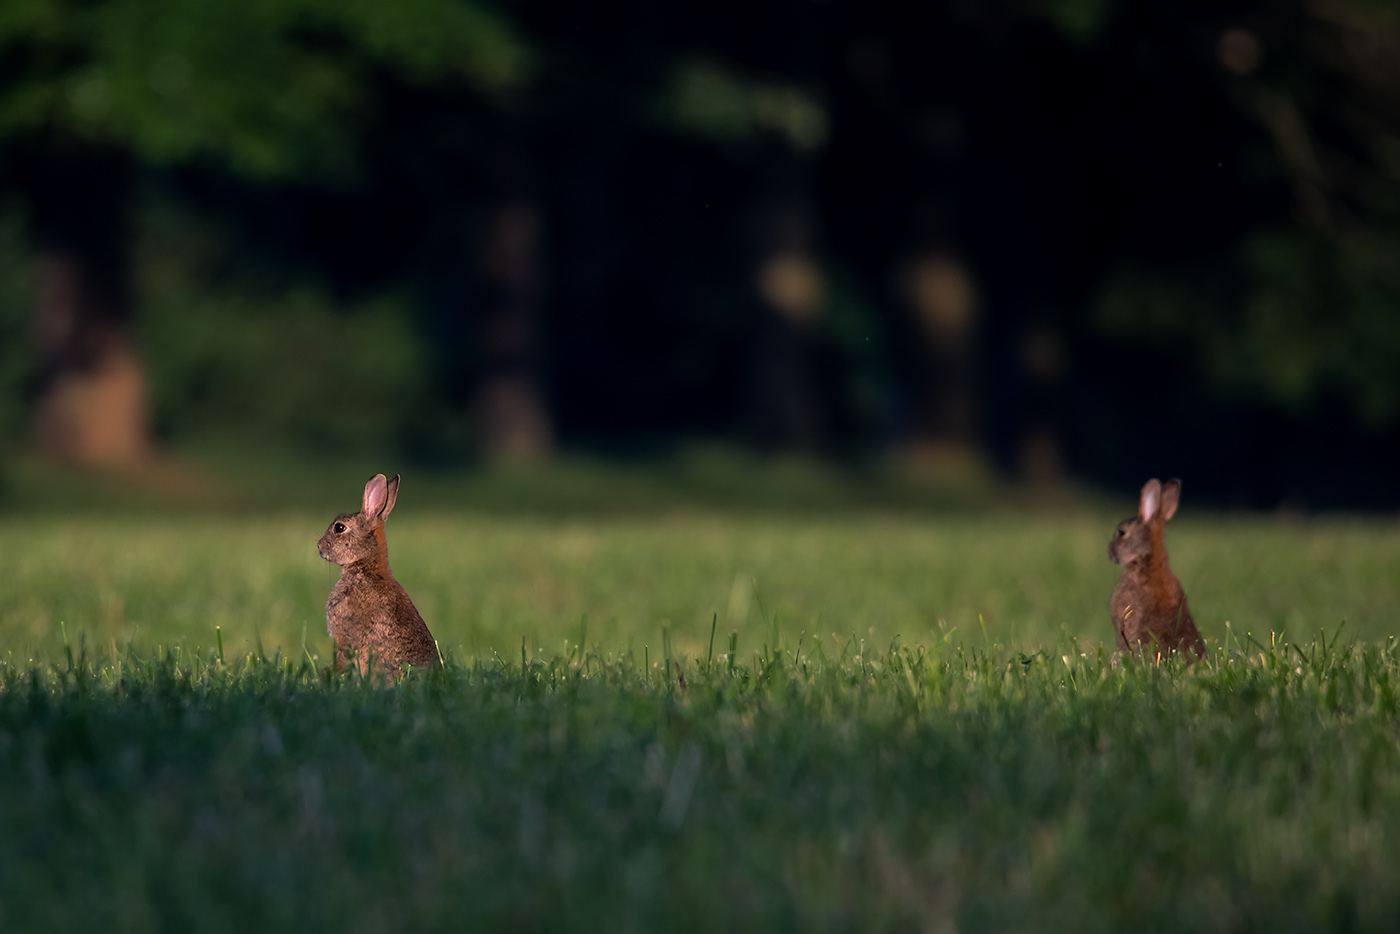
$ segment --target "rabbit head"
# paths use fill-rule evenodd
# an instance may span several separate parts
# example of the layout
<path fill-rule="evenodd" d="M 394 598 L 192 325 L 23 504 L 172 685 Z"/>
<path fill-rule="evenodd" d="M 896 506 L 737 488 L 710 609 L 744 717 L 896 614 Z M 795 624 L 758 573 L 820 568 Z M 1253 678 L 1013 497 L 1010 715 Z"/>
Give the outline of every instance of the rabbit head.
<path fill-rule="evenodd" d="M 1179 502 L 1181 483 L 1175 478 L 1162 485 L 1155 477 L 1145 484 L 1140 494 L 1138 514 L 1120 522 L 1108 547 L 1109 558 L 1116 564 L 1127 567 L 1156 555 L 1165 556 L 1164 525 L 1176 512 Z"/>
<path fill-rule="evenodd" d="M 361 510 L 357 513 L 342 514 L 336 517 L 318 543 L 318 552 L 321 557 L 343 567 L 368 559 L 381 559 L 387 563 L 387 543 L 384 531 L 384 521 L 393 510 L 400 482 L 400 475 L 387 480 L 383 474 L 377 474 L 367 482 L 364 489 Z"/>

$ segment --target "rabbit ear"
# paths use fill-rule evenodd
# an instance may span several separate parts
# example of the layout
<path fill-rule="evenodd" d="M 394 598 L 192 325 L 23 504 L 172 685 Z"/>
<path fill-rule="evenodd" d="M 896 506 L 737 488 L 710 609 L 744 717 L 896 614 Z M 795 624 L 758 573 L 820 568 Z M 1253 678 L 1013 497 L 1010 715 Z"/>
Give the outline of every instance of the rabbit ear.
<path fill-rule="evenodd" d="M 383 508 L 381 515 L 381 519 L 386 519 L 394 508 L 400 483 L 400 475 L 396 475 L 391 479 L 387 481 L 386 492 L 387 500 Z"/>
<path fill-rule="evenodd" d="M 1157 512 L 1161 493 L 1161 486 L 1158 479 L 1153 478 L 1144 485 L 1140 494 L 1139 515 L 1144 523 L 1150 522 Z"/>
<path fill-rule="evenodd" d="M 364 516 L 373 517 L 377 516 L 384 507 L 387 500 L 386 477 L 382 474 L 377 474 L 367 482 L 363 494 L 362 509 Z"/>
<path fill-rule="evenodd" d="M 1178 509 L 1181 484 L 1180 479 L 1172 479 L 1163 484 L 1161 498 L 1162 521 L 1170 520 Z"/>

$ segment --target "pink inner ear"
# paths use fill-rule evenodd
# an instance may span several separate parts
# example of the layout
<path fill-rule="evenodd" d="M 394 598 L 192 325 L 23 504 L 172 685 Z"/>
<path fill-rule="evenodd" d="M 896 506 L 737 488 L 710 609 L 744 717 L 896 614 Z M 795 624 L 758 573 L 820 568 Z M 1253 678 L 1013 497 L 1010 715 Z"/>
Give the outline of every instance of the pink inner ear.
<path fill-rule="evenodd" d="M 1149 483 L 1142 491 L 1140 502 L 1140 517 L 1143 522 L 1150 522 L 1157 511 L 1160 487 L 1155 483 Z"/>
<path fill-rule="evenodd" d="M 1164 485 L 1162 492 L 1161 501 L 1162 516 L 1164 521 L 1170 520 L 1177 510 L 1179 504 L 1180 488 L 1180 482 L 1173 480 Z"/>
<path fill-rule="evenodd" d="M 387 496 L 385 477 L 381 474 L 376 476 L 367 482 L 363 496 L 363 511 L 366 516 L 375 516 L 383 509 Z"/>

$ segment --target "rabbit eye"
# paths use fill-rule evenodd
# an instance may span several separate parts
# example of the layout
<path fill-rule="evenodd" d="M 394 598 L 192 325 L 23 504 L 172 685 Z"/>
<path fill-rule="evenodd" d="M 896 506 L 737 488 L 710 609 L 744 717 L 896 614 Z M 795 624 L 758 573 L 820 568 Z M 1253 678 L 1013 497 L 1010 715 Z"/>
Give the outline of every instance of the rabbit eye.
<path fill-rule="evenodd" d="M 338 534 L 345 532 L 347 527 L 344 523 L 338 521 L 333 524 L 334 531 Z"/>

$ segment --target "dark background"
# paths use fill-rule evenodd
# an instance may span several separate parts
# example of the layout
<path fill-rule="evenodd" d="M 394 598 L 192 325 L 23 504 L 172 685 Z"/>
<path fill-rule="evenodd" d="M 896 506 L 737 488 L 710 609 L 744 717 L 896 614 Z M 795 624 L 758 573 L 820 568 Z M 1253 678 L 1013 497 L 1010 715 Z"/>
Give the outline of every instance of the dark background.
<path fill-rule="evenodd" d="M 253 7 L 202 0 L 8 0 L 0 25 L 0 429 L 8 449 L 120 471 L 211 436 L 324 450 L 391 449 L 409 461 L 445 465 L 538 463 L 563 450 L 645 461 L 697 440 L 862 464 L 892 460 L 931 477 L 969 469 L 1036 481 L 1068 477 L 1127 491 L 1153 475 L 1186 477 L 1195 500 L 1229 507 L 1397 508 L 1400 497 L 1400 18 L 1393 4 L 1359 1 L 987 0 L 924 4 L 807 0 L 758 4 L 423 0 L 379 6 L 282 0 Z"/>

